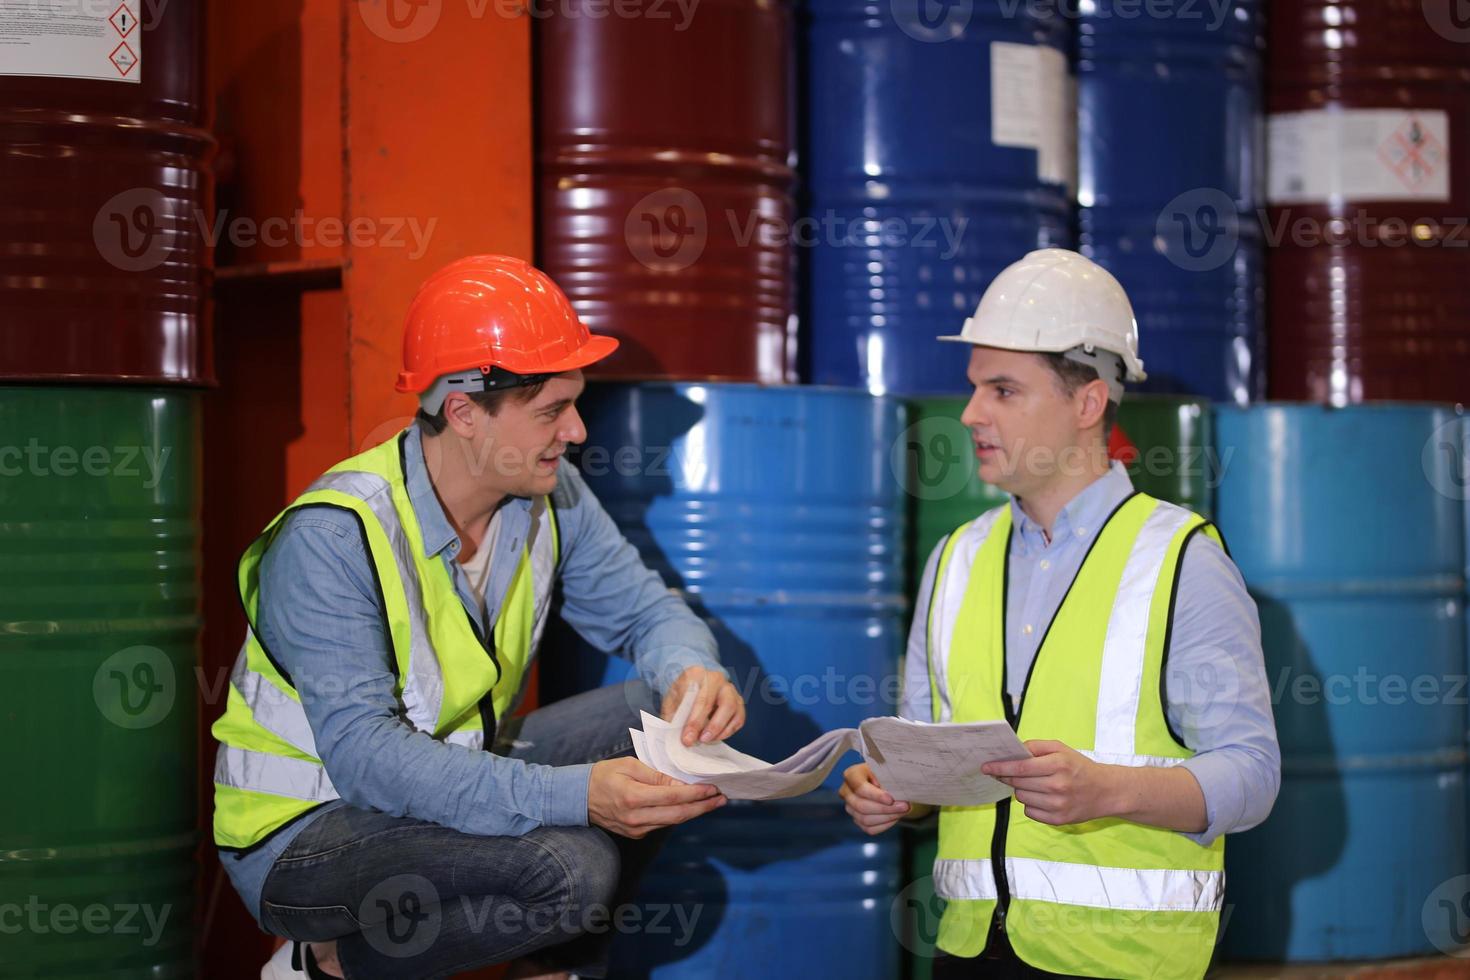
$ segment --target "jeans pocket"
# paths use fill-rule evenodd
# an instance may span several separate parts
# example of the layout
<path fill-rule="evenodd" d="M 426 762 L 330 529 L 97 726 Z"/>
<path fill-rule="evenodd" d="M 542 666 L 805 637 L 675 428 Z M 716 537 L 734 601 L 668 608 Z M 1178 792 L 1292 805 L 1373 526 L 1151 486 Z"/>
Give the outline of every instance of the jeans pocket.
<path fill-rule="evenodd" d="M 261 923 L 267 932 L 300 942 L 323 942 L 360 932 L 363 926 L 347 907 L 341 905 L 319 906 L 298 906 L 282 905 L 263 900 Z"/>

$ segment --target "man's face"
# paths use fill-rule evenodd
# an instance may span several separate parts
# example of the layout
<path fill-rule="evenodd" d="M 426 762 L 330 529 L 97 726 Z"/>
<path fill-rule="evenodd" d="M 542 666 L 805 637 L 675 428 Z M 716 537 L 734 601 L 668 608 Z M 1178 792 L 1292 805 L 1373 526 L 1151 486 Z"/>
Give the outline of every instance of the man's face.
<path fill-rule="evenodd" d="M 982 480 L 1021 498 L 1052 481 L 1061 467 L 1078 464 L 1069 457 L 1076 455 L 1079 435 L 1076 395 L 1068 397 L 1051 367 L 1037 354 L 977 346 L 971 352 L 967 375 L 975 390 L 960 418 L 969 430 Z"/>
<path fill-rule="evenodd" d="M 552 376 L 532 400 L 521 401 L 512 396 L 504 399 L 494 417 L 482 412 L 471 452 L 483 468 L 484 477 L 498 491 L 521 497 L 530 497 L 548 494 L 556 487 L 558 465 L 569 444 L 584 442 L 587 432 L 574 403 L 586 386 L 581 370 Z"/>

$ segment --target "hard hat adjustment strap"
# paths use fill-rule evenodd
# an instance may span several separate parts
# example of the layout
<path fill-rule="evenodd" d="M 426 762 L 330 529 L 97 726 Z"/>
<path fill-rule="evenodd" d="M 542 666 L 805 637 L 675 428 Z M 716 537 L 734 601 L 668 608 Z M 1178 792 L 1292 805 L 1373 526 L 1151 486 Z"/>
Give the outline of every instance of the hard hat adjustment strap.
<path fill-rule="evenodd" d="M 1091 344 L 1083 344 L 1063 352 L 1063 356 L 1072 361 L 1093 368 L 1109 388 L 1109 400 L 1120 405 L 1124 395 L 1124 382 L 1126 378 L 1126 367 L 1122 356 L 1111 351 L 1100 349 Z"/>
<path fill-rule="evenodd" d="M 425 413 L 432 416 L 439 412 L 449 394 L 454 392 L 473 393 L 508 389 L 541 383 L 552 377 L 550 373 L 532 374 L 519 374 L 494 365 L 481 367 L 440 376 L 420 397 L 420 405 Z"/>

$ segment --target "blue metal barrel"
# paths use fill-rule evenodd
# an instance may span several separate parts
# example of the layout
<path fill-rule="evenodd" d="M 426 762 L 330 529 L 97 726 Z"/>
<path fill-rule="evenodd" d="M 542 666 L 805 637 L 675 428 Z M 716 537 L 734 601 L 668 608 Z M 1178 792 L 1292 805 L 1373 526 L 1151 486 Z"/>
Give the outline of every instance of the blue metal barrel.
<path fill-rule="evenodd" d="M 1389 957 L 1434 951 L 1420 915 L 1437 886 L 1467 870 L 1463 479 L 1457 454 L 1435 451 L 1436 435 L 1454 427 L 1449 407 L 1403 404 L 1332 409 L 1275 403 L 1252 409 L 1222 408 L 1216 413 L 1216 440 L 1226 470 L 1217 497 L 1218 521 L 1260 609 L 1265 655 L 1283 756 L 1283 784 L 1274 811 L 1264 824 L 1227 844 L 1229 921 L 1224 941 L 1228 954 L 1249 959 L 1327 960 Z"/>
<path fill-rule="evenodd" d="M 748 726 L 731 744 L 763 758 L 779 760 L 823 731 L 896 711 L 899 662 L 906 633 L 903 553 L 903 497 L 891 457 L 904 424 L 901 402 L 848 390 L 722 384 L 592 384 L 580 403 L 590 436 L 575 459 L 586 480 L 622 531 L 671 587 L 678 588 L 716 634 L 724 663 L 748 704 Z M 548 644 L 541 680 L 543 694 L 556 697 L 627 678 L 631 667 L 580 645 Z"/>
<path fill-rule="evenodd" d="M 900 948 L 890 915 L 899 883 L 900 838 L 897 831 L 875 838 L 860 833 L 832 795 L 756 804 L 736 802 L 674 830 L 624 920 L 632 923 L 614 942 L 609 976 L 681 980 L 722 980 L 732 976 L 890 978 L 900 975 Z"/>
<path fill-rule="evenodd" d="M 903 590 L 902 402 L 857 391 L 822 388 L 767 388 L 743 384 L 592 384 L 579 404 L 590 434 L 576 461 L 589 485 L 629 540 L 708 623 L 719 641 L 721 658 L 748 702 L 748 726 L 731 744 L 769 760 L 782 758 L 822 732 L 895 711 L 907 613 Z M 641 909 L 704 910 L 694 929 L 655 934 L 643 929 L 618 940 L 612 975 L 696 978 L 728 977 L 736 962 L 764 972 L 779 961 L 782 974 L 884 979 L 898 974 L 899 945 L 889 917 L 899 879 L 899 835 L 875 841 L 856 831 L 833 794 L 851 754 L 816 795 L 768 804 L 735 803 L 674 831 L 637 897 Z M 553 632 L 542 655 L 541 692 L 545 701 L 629 677 L 630 667 Z"/>
<path fill-rule="evenodd" d="M 1174 5 L 1169 16 L 1156 16 L 1126 0 L 1095 0 L 1078 19 L 1078 194 L 1081 249 L 1118 277 L 1129 294 L 1138 317 L 1149 390 L 1197 395 L 1243 405 L 1264 395 L 1264 245 L 1257 215 L 1261 160 L 1263 18 L 1260 0 L 1232 0 L 1226 5 Z"/>
<path fill-rule="evenodd" d="M 806 246 L 811 338 L 807 376 L 816 383 L 859 386 L 877 394 L 922 395 L 965 392 L 964 361 L 934 342 L 935 335 L 956 333 L 995 274 L 1033 248 L 1073 244 L 1070 197 L 1065 185 L 1072 175 L 1070 84 L 1064 51 L 1069 26 L 1041 5 L 982 0 L 938 6 L 919 0 L 808 0 L 803 26 L 804 153 L 808 194 L 798 242 Z"/>

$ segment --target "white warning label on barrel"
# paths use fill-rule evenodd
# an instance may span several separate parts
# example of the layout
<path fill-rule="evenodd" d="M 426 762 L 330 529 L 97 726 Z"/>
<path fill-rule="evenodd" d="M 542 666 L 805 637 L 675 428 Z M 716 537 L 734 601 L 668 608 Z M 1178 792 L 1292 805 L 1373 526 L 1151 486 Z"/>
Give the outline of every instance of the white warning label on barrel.
<path fill-rule="evenodd" d="M 1270 203 L 1325 203 L 1335 200 L 1408 201 L 1448 201 L 1450 197 L 1448 116 L 1443 110 L 1345 109 L 1274 114 L 1268 120 L 1268 199 Z"/>
<path fill-rule="evenodd" d="M 1075 185 L 1076 160 L 1073 101 L 1074 95 L 1065 55 L 1057 49 L 1045 46 L 1006 42 L 993 42 L 990 46 L 992 143 L 997 146 L 1037 149 L 1037 179 L 1071 187 Z"/>
<path fill-rule="evenodd" d="M 0 74 L 107 80 L 135 84 L 141 81 L 144 31 L 137 18 L 140 2 L 158 2 L 149 0 L 0 0 Z"/>

